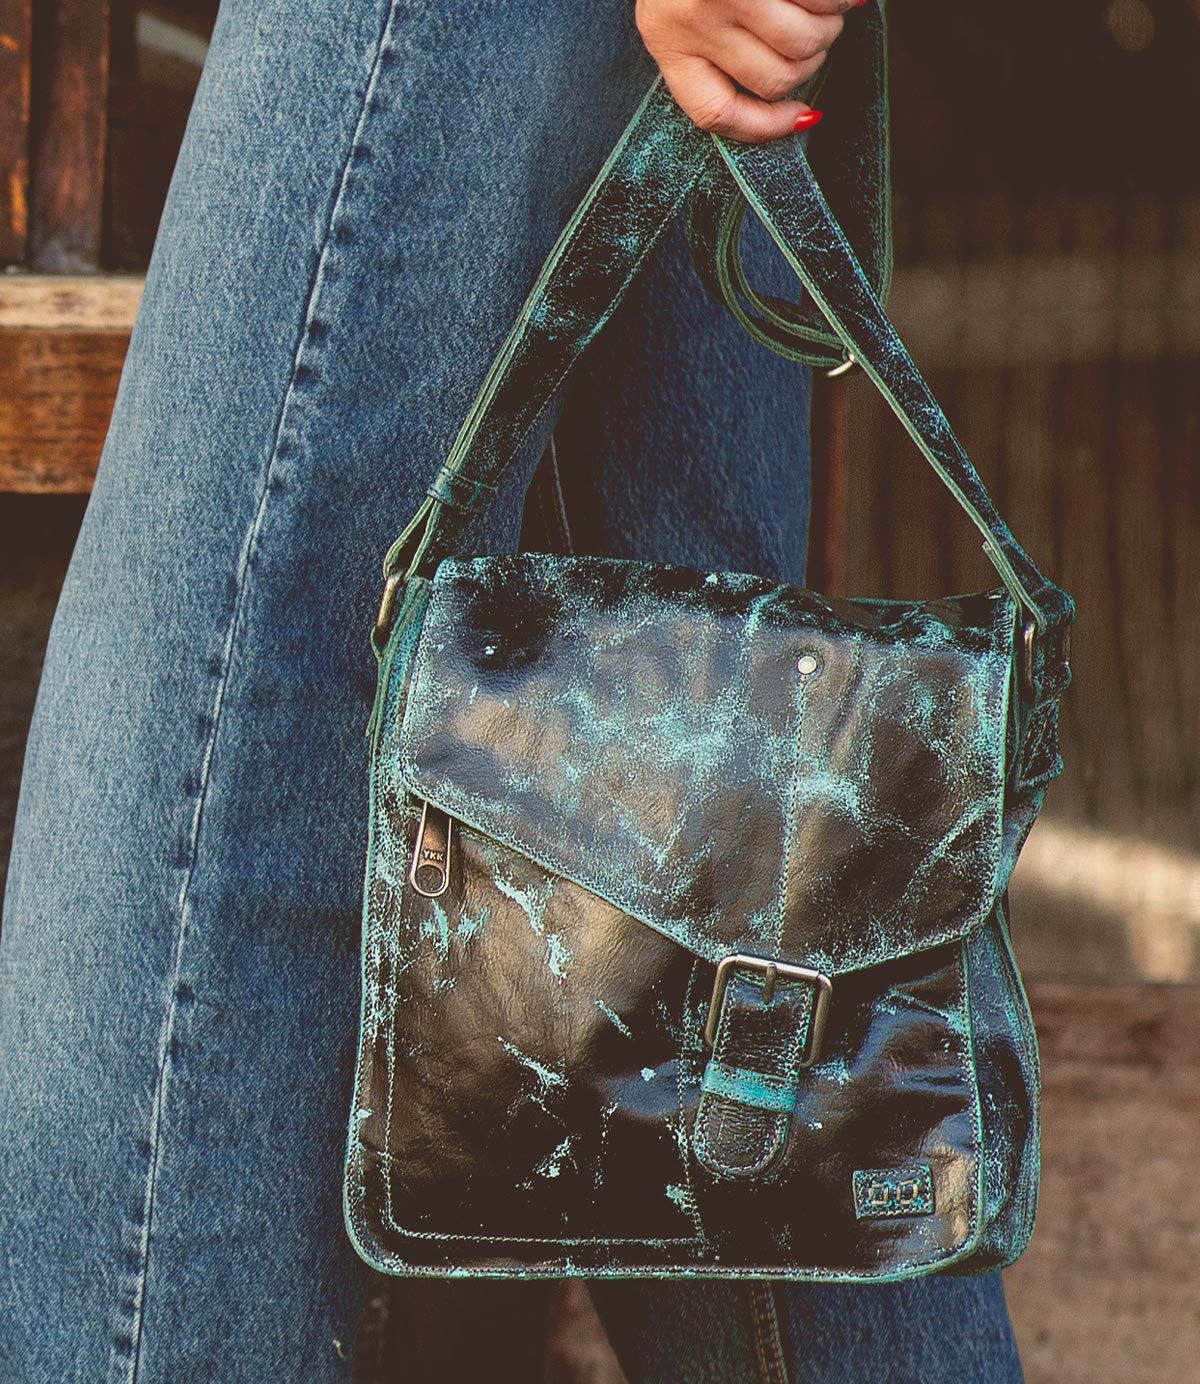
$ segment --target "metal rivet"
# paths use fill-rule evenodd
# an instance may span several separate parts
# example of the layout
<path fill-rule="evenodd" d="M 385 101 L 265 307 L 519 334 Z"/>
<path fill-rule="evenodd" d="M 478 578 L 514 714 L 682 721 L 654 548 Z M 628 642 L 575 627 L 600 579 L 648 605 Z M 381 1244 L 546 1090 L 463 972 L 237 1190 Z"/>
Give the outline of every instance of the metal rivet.
<path fill-rule="evenodd" d="M 816 655 L 810 652 L 806 652 L 797 659 L 797 670 L 801 675 L 806 677 L 811 676 L 817 672 L 820 666 L 820 660 Z"/>

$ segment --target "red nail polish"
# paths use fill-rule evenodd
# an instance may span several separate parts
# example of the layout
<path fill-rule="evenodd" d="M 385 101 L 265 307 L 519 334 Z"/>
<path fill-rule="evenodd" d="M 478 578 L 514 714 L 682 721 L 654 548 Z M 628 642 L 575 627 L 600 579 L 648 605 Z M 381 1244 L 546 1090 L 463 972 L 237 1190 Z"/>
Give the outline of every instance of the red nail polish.
<path fill-rule="evenodd" d="M 813 128 L 823 119 L 823 111 L 816 109 L 812 109 L 798 116 L 794 124 L 794 131 L 799 132 Z"/>
<path fill-rule="evenodd" d="M 853 0 L 853 7 L 861 7 L 867 3 L 868 3 L 868 0 Z"/>

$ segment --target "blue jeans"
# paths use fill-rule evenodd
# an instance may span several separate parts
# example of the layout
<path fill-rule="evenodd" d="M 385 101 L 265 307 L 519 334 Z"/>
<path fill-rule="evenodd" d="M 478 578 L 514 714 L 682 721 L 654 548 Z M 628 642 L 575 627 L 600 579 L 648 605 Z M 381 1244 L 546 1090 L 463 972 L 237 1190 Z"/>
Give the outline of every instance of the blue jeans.
<path fill-rule="evenodd" d="M 0 955 L 0 1377 L 12 1384 L 345 1381 L 366 1275 L 342 1230 L 339 1187 L 357 1016 L 359 902 L 366 813 L 366 725 L 375 674 L 366 639 L 379 597 L 379 557 L 418 503 L 553 238 L 624 124 L 650 76 L 626 3 L 416 6 L 399 0 L 226 0 L 174 181 L 102 466 L 55 622 L 28 752 Z M 754 346 L 697 286 L 677 227 L 559 402 L 556 434 L 579 548 L 801 580 L 807 511 L 807 376 Z M 1020 1377 L 997 1278 L 877 1288 L 629 1284 L 597 1288 L 597 1301 L 633 1384 L 727 1379 L 1014 1380 Z M 469 542 L 477 551 L 509 545 L 550 420 Z"/>

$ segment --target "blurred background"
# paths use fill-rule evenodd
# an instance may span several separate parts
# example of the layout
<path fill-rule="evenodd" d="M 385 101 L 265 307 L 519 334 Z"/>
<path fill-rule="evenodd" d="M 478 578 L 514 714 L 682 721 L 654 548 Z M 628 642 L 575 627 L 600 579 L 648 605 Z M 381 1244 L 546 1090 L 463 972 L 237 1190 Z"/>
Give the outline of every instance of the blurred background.
<path fill-rule="evenodd" d="M 1194 147 L 1200 63 L 1200 0 L 1013 0 L 1000 6 L 926 0 L 891 8 L 896 268 L 891 310 L 1014 528 L 1047 569 L 1081 599 L 1063 738 L 1068 768 L 1022 858 L 1012 893 L 1017 942 L 1041 1033 L 1045 1078 L 1045 1181 L 1037 1236 L 1006 1282 L 1030 1384 L 1177 1384 L 1200 1376 L 1200 858 L 1200 168 Z M 6 855 L 23 745 L 50 618 L 99 452 L 158 217 L 217 6 L 209 0 L 0 0 L 0 638 L 0 863 Z M 973 535 L 864 380 L 819 383 L 816 401 L 816 521 L 811 585 L 861 595 L 933 595 L 992 584 Z M 391 1285 L 376 1279 L 357 1369 L 360 1384 L 501 1378 L 560 1384 L 621 1384 L 582 1291 L 526 1285 Z M 469 1341 L 434 1339 L 421 1326 L 430 1295 L 466 1293 L 480 1328 Z"/>

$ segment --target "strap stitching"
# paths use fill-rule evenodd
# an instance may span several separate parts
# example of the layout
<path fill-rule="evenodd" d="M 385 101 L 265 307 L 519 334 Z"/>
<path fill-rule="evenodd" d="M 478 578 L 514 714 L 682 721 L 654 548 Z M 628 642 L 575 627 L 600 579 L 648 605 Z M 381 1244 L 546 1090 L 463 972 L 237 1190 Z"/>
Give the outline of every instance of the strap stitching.
<path fill-rule="evenodd" d="M 855 340 L 820 288 L 741 167 L 740 158 L 753 159 L 753 151 L 733 153 L 723 142 L 714 140 L 746 198 L 838 335 L 852 352 L 934 470 L 978 528 L 990 542 L 989 554 L 1012 593 L 1035 617 L 1041 629 L 1051 623 L 1036 601 L 1041 591 L 1058 589 L 1040 573 L 1008 528 L 927 385 L 884 312 L 818 188 L 802 152 L 799 157 L 802 189 L 810 196 L 823 230 L 829 232 L 834 246 L 854 272 L 855 286 L 861 289 L 872 316 L 879 315 L 894 339 L 888 348 L 899 347 L 913 374 L 937 409 L 937 415 L 945 426 L 945 436 L 960 455 L 951 459 L 965 467 L 966 478 L 977 484 L 993 517 L 985 520 L 983 511 L 966 494 L 897 397 Z M 1039 585 L 1018 577 L 1013 560 L 1029 568 Z"/>

